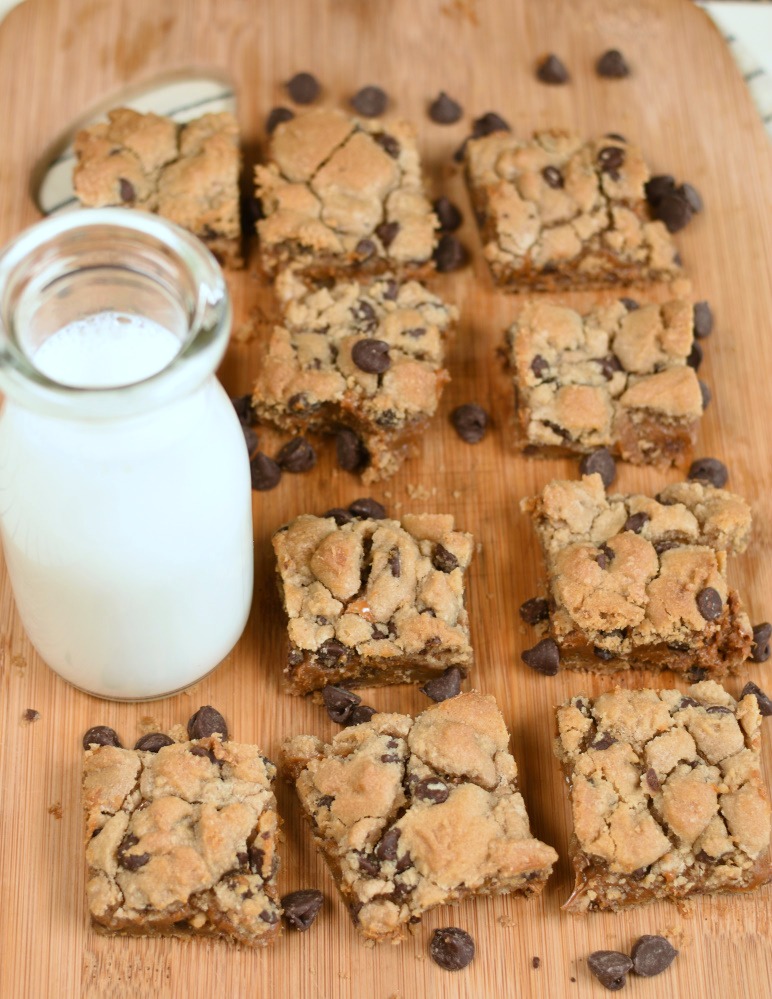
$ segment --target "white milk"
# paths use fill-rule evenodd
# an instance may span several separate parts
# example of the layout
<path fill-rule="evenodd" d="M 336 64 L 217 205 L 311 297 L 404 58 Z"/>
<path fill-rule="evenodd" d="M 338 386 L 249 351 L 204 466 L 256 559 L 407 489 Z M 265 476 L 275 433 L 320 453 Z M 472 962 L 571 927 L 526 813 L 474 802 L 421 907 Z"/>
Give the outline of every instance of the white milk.
<path fill-rule="evenodd" d="M 243 437 L 231 402 L 213 375 L 191 393 L 140 416 L 99 421 L 51 417 L 8 401 L 0 419 L 0 514 L 4 549 L 18 609 L 26 631 L 42 658 L 72 684 L 102 696 L 129 699 L 154 698 L 197 681 L 229 652 L 243 631 L 251 605 L 253 562 L 249 464 Z M 123 385 L 146 378 L 164 368 L 179 350 L 179 341 L 168 330 L 144 318 L 105 312 L 67 325 L 44 343 L 32 360 L 38 369 L 63 384 L 90 388 Z"/>

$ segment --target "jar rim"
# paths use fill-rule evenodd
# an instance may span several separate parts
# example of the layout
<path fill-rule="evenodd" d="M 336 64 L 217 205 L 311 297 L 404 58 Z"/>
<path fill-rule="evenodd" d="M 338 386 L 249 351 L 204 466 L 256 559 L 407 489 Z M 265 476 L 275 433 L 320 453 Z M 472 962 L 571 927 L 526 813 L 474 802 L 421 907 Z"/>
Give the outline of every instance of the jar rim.
<path fill-rule="evenodd" d="M 88 208 L 42 220 L 22 232 L 0 251 L 0 387 L 8 397 L 29 409 L 77 419 L 105 419 L 137 416 L 190 393 L 214 373 L 227 348 L 231 325 L 231 302 L 221 268 L 205 244 L 190 232 L 157 215 L 134 209 L 118 208 Z M 115 249 L 135 238 L 145 238 L 187 272 L 195 294 L 187 324 L 187 333 L 177 353 L 157 372 L 127 384 L 92 387 L 73 386 L 56 381 L 37 368 L 18 341 L 13 314 L 15 289 L 31 278 L 37 255 L 56 248 L 57 241 L 75 240 L 80 235 L 97 234 L 109 236 Z"/>

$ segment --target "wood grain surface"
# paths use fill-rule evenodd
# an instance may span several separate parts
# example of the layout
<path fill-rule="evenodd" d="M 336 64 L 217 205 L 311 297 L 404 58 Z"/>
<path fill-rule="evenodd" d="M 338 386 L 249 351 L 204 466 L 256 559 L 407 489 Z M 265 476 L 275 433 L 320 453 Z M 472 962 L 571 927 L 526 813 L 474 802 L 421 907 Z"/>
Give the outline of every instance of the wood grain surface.
<path fill-rule="evenodd" d="M 769 996 L 772 977 L 772 888 L 749 897 L 704 899 L 682 908 L 660 904 L 622 915 L 569 916 L 560 912 L 571 882 L 567 857 L 570 823 L 564 788 L 551 751 L 553 705 L 580 691 L 598 692 L 614 683 L 568 672 L 552 680 L 532 674 L 519 660 L 534 636 L 518 621 L 517 606 L 535 593 L 542 573 L 535 542 L 517 503 L 555 476 L 576 476 L 575 462 L 527 460 L 509 446 L 512 399 L 495 351 L 520 302 L 491 289 L 458 169 L 449 159 L 476 114 L 496 109 L 522 134 L 544 126 L 570 126 L 589 136 L 614 130 L 639 142 L 657 173 L 666 170 L 697 185 L 708 207 L 677 240 L 697 297 L 710 299 L 717 319 L 702 371 L 715 396 L 703 422 L 697 453 L 724 458 L 731 470 L 730 485 L 749 499 L 755 515 L 755 541 L 729 568 L 755 622 L 772 616 L 772 392 L 772 285 L 772 160 L 767 138 L 731 57 L 708 18 L 688 0 L 520 0 L 27 0 L 0 27 L 0 244 L 37 219 L 29 179 L 60 131 L 101 100 L 167 72 L 204 66 L 227 73 L 238 93 L 240 121 L 250 156 L 259 153 L 267 111 L 285 99 L 280 84 L 297 70 L 312 70 L 324 82 L 324 100 L 337 105 L 361 85 L 378 82 L 391 94 L 393 111 L 415 121 L 434 194 L 447 193 L 465 209 L 462 236 L 474 253 L 470 269 L 436 280 L 435 287 L 460 306 L 463 319 L 448 362 L 453 379 L 421 451 L 394 479 L 369 491 L 392 510 L 448 511 L 482 543 L 471 569 L 470 616 L 477 661 L 473 684 L 496 695 L 508 722 L 534 832 L 559 850 L 560 863 L 540 900 L 489 899 L 431 913 L 404 946 L 365 948 L 348 920 L 287 786 L 277 788 L 285 835 L 281 892 L 305 886 L 323 887 L 328 903 L 311 933 L 287 933 L 269 952 L 245 952 L 220 943 L 100 938 L 88 927 L 79 795 L 81 732 L 96 722 L 113 726 L 129 744 L 148 726 L 169 727 L 206 702 L 221 708 L 236 739 L 257 742 L 274 757 L 284 736 L 305 731 L 329 737 L 334 727 L 319 707 L 283 694 L 279 681 L 283 652 L 282 619 L 273 584 L 269 535 L 285 519 L 349 502 L 366 492 L 354 477 L 337 470 L 328 445 L 315 472 L 286 478 L 273 493 L 253 494 L 256 584 L 253 613 L 243 638 L 221 668 L 191 691 L 150 704 L 114 704 L 91 698 L 67 686 L 38 659 L 21 628 L 4 571 L 0 579 L 0 884 L 0 996 L 8 999 L 253 997 L 257 999 L 388 999 L 601 996 L 605 991 L 587 972 L 586 957 L 593 949 L 628 948 L 640 933 L 667 933 L 682 953 L 664 979 L 627 981 L 626 996 Z M 258 367 L 259 342 L 267 333 L 271 296 L 253 263 L 231 279 L 237 331 L 220 375 L 231 394 L 246 392 Z M 453 975 L 439 970 L 426 956 L 431 930 L 451 923 L 473 933 L 479 953 L 469 969 Z M 453 406 L 474 399 L 493 411 L 494 431 L 476 448 L 459 442 L 446 420 Z M 534 81 L 533 61 L 548 50 L 561 54 L 573 75 L 569 86 L 549 88 Z M 442 88 L 462 101 L 467 117 L 454 127 L 432 125 L 425 104 Z M 634 68 L 629 80 L 601 81 L 592 70 L 597 55 L 612 45 L 623 50 Z M 426 701 L 415 689 L 367 691 L 365 699 L 380 709 L 418 711 Z M 679 475 L 622 467 L 619 488 L 653 490 Z M 728 684 L 735 694 L 749 676 L 770 688 L 768 667 L 752 667 Z M 772 722 L 766 722 L 765 773 L 772 776 Z M 643 686 L 653 677 L 638 673 L 623 682 Z M 35 724 L 21 721 L 30 706 L 42 714 Z M 591 304 L 588 294 L 561 297 L 570 303 Z M 269 452 L 279 438 L 260 432 Z"/>

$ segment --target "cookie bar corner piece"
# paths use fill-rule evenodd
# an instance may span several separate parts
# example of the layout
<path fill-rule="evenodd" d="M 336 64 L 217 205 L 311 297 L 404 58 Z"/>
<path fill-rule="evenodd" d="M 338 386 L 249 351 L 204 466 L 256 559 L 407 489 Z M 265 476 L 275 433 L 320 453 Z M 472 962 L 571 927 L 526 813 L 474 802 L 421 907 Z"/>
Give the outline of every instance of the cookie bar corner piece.
<path fill-rule="evenodd" d="M 528 896 L 540 894 L 557 858 L 556 851 L 532 836 L 523 799 L 518 789 L 516 764 L 508 749 L 509 735 L 494 698 L 470 691 L 431 706 L 415 718 L 398 714 L 375 714 L 369 721 L 343 730 L 327 746 L 305 735 L 287 741 L 281 754 L 314 834 L 315 843 L 328 865 L 356 927 L 366 939 L 397 944 L 406 936 L 408 926 L 432 908 L 471 896 L 512 893 Z"/>
<path fill-rule="evenodd" d="M 753 693 L 737 701 L 713 680 L 691 685 L 683 695 L 677 690 L 615 690 L 593 699 L 577 695 L 556 709 L 558 734 L 554 747 L 568 784 L 574 828 L 570 853 L 577 883 L 563 909 L 573 913 L 623 909 L 658 900 L 680 900 L 691 896 L 748 892 L 770 881 L 770 802 L 760 769 L 761 715 Z"/>

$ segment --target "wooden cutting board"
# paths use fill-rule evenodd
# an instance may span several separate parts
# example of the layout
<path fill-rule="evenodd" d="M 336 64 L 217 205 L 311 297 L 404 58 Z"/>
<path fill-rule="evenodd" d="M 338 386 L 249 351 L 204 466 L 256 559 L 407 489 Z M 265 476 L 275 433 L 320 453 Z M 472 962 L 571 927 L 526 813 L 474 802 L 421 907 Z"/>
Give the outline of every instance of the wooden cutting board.
<path fill-rule="evenodd" d="M 735 65 L 711 21 L 688 0 L 540 0 L 262 0 L 28 0 L 0 27 L 0 244 L 37 219 L 29 180 L 59 133 L 101 100 L 164 73 L 194 67 L 222 71 L 235 85 L 245 143 L 252 157 L 263 143 L 267 110 L 284 99 L 280 83 L 297 70 L 315 71 L 334 105 L 368 82 L 386 87 L 396 112 L 416 122 L 431 184 L 461 204 L 467 218 L 461 234 L 475 255 L 471 268 L 435 282 L 462 309 L 461 329 L 449 355 L 452 380 L 418 458 L 371 492 L 395 514 L 408 510 L 448 511 L 483 544 L 471 568 L 470 611 L 477 663 L 473 684 L 497 697 L 507 720 L 534 831 L 558 849 L 561 859 L 542 899 L 486 899 L 431 913 L 404 946 L 366 948 L 350 924 L 287 787 L 277 789 L 285 831 L 281 890 L 319 885 L 329 900 L 311 933 L 285 935 L 270 951 L 251 953 L 218 943 L 99 938 L 87 926 L 79 793 L 81 733 L 95 722 L 113 726 L 130 744 L 148 724 L 167 729 L 207 702 L 222 709 L 237 740 L 256 741 L 273 757 L 285 736 L 306 731 L 329 737 L 334 727 L 319 707 L 283 694 L 279 681 L 283 650 L 281 610 L 274 592 L 269 536 L 280 523 L 298 514 L 345 504 L 366 492 L 355 478 L 336 469 L 328 445 L 316 470 L 254 497 L 256 591 L 251 623 L 227 662 L 194 690 L 151 704 L 114 704 L 87 697 L 60 681 L 34 654 L 17 619 L 6 575 L 0 578 L 2 733 L 0 740 L 0 918 L 3 941 L 0 995 L 9 997 L 253 997 L 257 999 L 412 999 L 416 997 L 585 997 L 605 994 L 587 970 L 586 957 L 593 949 L 627 949 L 641 933 L 668 933 L 682 952 L 665 979 L 628 981 L 627 996 L 769 996 L 772 977 L 772 888 L 749 897 L 705 899 L 681 908 L 660 904 L 622 915 L 568 916 L 559 910 L 569 893 L 569 816 L 562 782 L 551 752 L 553 705 L 578 691 L 598 692 L 614 683 L 569 672 L 550 680 L 529 672 L 518 657 L 534 638 L 518 621 L 517 606 L 536 592 L 541 570 L 536 545 L 517 502 L 555 476 L 576 476 L 575 462 L 526 460 L 510 450 L 511 391 L 494 351 L 520 302 L 492 291 L 458 170 L 449 160 L 474 115 L 496 109 L 523 135 L 536 127 L 568 126 L 588 135 L 617 131 L 639 142 L 657 173 L 666 170 L 697 185 L 708 207 L 677 239 L 698 297 L 711 300 L 717 320 L 702 369 L 715 394 L 703 425 L 697 454 L 721 456 L 731 468 L 730 485 L 752 502 L 756 524 L 754 544 L 729 569 L 756 622 L 772 616 L 772 392 L 772 284 L 772 161 L 769 144 Z M 239 333 L 220 372 L 228 391 L 244 393 L 256 371 L 271 293 L 251 268 L 230 278 Z M 472 932 L 479 955 L 463 973 L 443 973 L 426 956 L 432 929 L 452 923 Z M 457 440 L 446 419 L 453 406 L 471 399 L 490 407 L 496 425 L 484 443 L 472 448 Z M 534 81 L 533 61 L 548 50 L 561 54 L 573 74 L 570 86 L 549 88 Z M 463 101 L 465 122 L 444 129 L 427 120 L 426 103 L 442 88 Z M 612 45 L 624 50 L 634 69 L 628 81 L 599 81 L 592 68 L 596 57 Z M 418 711 L 427 701 L 412 687 L 367 692 L 365 699 L 380 709 Z M 618 488 L 654 490 L 679 475 L 621 468 Z M 772 688 L 769 667 L 753 667 L 728 685 L 737 694 L 748 676 Z M 772 778 L 772 722 L 766 722 L 765 772 Z M 20 719 L 30 706 L 42 714 L 32 725 Z M 622 682 L 642 686 L 652 677 L 639 673 Z M 279 439 L 261 433 L 269 452 Z M 563 298 L 587 306 L 588 295 Z"/>

